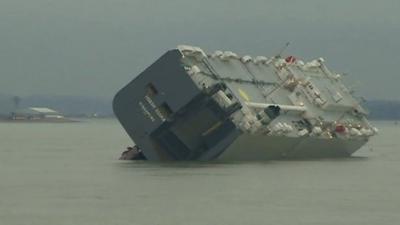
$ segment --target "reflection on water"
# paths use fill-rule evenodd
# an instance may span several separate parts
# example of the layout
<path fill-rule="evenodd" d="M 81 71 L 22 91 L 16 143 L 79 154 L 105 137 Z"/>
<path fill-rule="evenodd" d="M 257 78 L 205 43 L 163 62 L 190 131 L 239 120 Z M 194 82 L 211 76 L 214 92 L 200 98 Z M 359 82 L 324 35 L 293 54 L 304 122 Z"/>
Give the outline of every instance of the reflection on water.
<path fill-rule="evenodd" d="M 400 201 L 400 195 L 397 190 L 400 185 L 400 156 L 397 139 L 400 127 L 388 122 L 375 122 L 382 132 L 352 158 L 339 159 L 238 162 L 215 161 L 211 162 L 177 162 L 160 163 L 141 161 L 126 162 L 116 160 L 126 145 L 130 145 L 130 141 L 116 121 L 110 120 L 91 120 L 83 123 L 65 124 L 0 124 L 0 224 L 53 224 L 141 224 L 165 224 L 169 225 L 186 224 L 325 224 L 396 224 L 400 219 L 398 208 Z"/>

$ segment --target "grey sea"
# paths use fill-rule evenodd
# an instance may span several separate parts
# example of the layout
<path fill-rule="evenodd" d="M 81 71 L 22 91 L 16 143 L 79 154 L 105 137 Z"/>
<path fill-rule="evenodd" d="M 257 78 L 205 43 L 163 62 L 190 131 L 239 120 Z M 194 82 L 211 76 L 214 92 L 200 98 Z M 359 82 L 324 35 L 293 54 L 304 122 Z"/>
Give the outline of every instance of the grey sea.
<path fill-rule="evenodd" d="M 380 129 L 380 134 L 374 138 L 353 157 L 344 159 L 288 161 L 190 163 L 158 163 L 117 161 L 118 156 L 131 141 L 115 119 L 97 119 L 74 123 L 55 124 L 49 123 L 0 123 L 0 225 L 126 225 L 205 225 L 312 224 L 391 225 L 400 223 L 400 126 L 391 121 L 372 123 Z"/>

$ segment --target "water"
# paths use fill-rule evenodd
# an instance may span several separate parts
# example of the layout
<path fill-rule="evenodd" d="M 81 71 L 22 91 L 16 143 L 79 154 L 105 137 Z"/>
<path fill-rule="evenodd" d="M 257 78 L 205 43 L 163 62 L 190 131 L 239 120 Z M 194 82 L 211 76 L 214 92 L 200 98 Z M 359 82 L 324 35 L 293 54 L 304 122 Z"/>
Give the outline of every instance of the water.
<path fill-rule="evenodd" d="M 390 122 L 375 122 L 382 132 L 376 137 L 353 158 L 330 160 L 250 162 L 246 163 L 223 162 L 215 163 L 173 163 L 123 162 L 116 160 L 123 149 L 130 141 L 117 122 L 113 120 L 91 120 L 81 123 L 57 124 L 0 123 L 0 225 L 62 225 L 66 224 L 75 225 L 133 225 L 201 225 L 304 224 L 327 224 L 331 225 L 346 224 L 374 225 L 397 224 L 400 220 L 399 208 L 400 204 L 400 161 L 399 142 L 400 126 Z"/>

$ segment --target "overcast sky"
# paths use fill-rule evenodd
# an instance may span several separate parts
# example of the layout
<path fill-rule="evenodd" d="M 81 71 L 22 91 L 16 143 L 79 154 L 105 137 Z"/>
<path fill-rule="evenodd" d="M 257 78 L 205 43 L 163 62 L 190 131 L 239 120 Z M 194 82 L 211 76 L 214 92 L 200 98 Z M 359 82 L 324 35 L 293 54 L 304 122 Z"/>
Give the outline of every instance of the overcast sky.
<path fill-rule="evenodd" d="M 0 0 L 0 93 L 25 96 L 39 94 L 97 96 L 103 98 L 112 98 L 116 91 L 124 85 L 166 51 L 181 43 L 196 45 L 208 51 L 221 50 L 231 50 L 239 54 L 262 55 L 272 56 L 288 41 L 292 43 L 285 54 L 301 57 L 307 60 L 321 56 L 325 58 L 329 67 L 336 71 L 348 73 L 351 82 L 359 93 L 370 99 L 400 99 L 400 73 L 398 67 L 400 60 L 400 0 L 297 0 L 260 0 L 256 1 L 232 0 L 162 0 L 158 1 L 144 0 Z"/>

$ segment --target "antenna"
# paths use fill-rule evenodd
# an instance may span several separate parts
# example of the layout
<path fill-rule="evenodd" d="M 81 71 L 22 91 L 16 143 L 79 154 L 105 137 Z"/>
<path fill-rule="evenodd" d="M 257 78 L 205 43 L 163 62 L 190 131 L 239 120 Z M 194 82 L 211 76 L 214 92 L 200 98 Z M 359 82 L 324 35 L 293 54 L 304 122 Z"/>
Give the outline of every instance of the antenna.
<path fill-rule="evenodd" d="M 21 98 L 18 96 L 14 96 L 12 99 L 14 103 L 14 106 L 16 110 L 18 109 L 21 101 Z"/>
<path fill-rule="evenodd" d="M 290 42 L 288 42 L 284 45 L 286 46 L 283 46 L 277 55 L 275 55 L 275 58 L 281 58 L 282 53 L 287 49 L 290 44 Z"/>

